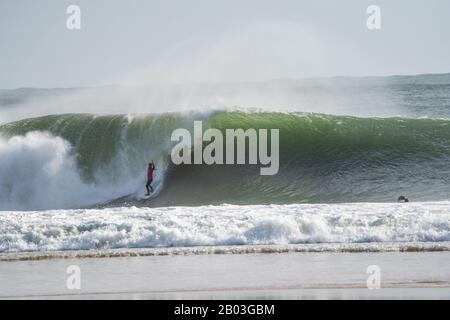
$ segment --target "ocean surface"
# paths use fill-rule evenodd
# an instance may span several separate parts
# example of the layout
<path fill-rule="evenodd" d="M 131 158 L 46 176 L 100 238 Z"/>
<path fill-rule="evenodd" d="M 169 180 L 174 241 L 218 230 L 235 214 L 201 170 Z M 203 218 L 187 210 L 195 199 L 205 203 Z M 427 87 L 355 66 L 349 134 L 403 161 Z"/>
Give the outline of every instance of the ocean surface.
<path fill-rule="evenodd" d="M 418 250 L 436 247 L 423 244 L 440 244 L 440 250 L 450 250 L 450 74 L 437 75 L 291 80 L 209 86 L 130 88 L 112 87 L 72 89 L 28 89 L 0 90 L 0 254 L 77 250 L 103 250 L 133 248 L 223 247 L 277 245 L 322 245 L 333 246 L 358 244 L 359 252 L 376 245 L 379 250 L 392 248 L 392 244 L 407 243 Z M 280 167 L 277 176 L 262 176 L 258 173 L 261 165 L 174 165 L 170 159 L 172 130 L 179 128 L 192 129 L 194 120 L 202 120 L 205 128 L 230 129 L 280 129 Z M 150 199 L 142 199 L 145 192 L 146 165 L 152 159 L 156 164 L 155 191 Z M 396 203 L 400 194 L 409 197 L 410 203 Z"/>

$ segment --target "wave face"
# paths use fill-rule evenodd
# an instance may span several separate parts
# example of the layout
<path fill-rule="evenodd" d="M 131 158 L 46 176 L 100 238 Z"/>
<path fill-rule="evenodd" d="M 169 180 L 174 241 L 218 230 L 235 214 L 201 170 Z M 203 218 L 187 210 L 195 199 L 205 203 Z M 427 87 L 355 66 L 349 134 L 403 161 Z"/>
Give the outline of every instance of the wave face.
<path fill-rule="evenodd" d="M 383 245 L 388 242 L 407 243 L 410 248 L 427 249 L 419 243 L 430 242 L 448 242 L 442 249 L 450 250 L 450 202 L 416 203 L 406 204 L 378 203 L 344 204 L 309 204 L 238 206 L 234 205 L 186 207 L 144 208 L 131 207 L 127 208 L 61 210 L 38 212 L 3 212 L 0 221 L 0 253 L 38 251 L 134 248 L 162 248 L 208 246 L 255 245 L 330 244 L 361 244 L 353 250 L 382 250 L 390 248 Z M 310 250 L 330 250 L 330 248 L 313 246 Z M 334 248 L 339 251 L 339 245 Z"/>
<path fill-rule="evenodd" d="M 227 203 L 234 204 L 268 204 L 393 201 L 402 193 L 417 201 L 447 200 L 450 189 L 450 120 L 397 118 L 364 118 L 298 113 L 240 112 L 215 111 L 208 113 L 174 113 L 158 115 L 129 115 L 97 116 L 89 114 L 54 115 L 18 121 L 0 126 L 0 210 L 36 210 L 54 208 L 78 208 L 82 207 L 203 205 Z M 204 126 L 221 129 L 254 128 L 280 129 L 280 171 L 275 176 L 259 176 L 260 165 L 172 165 L 170 159 L 171 144 L 170 137 L 175 128 L 192 129 L 194 120 L 204 120 Z M 156 195 L 147 202 L 139 199 L 144 192 L 146 163 L 153 159 L 157 164 Z"/>

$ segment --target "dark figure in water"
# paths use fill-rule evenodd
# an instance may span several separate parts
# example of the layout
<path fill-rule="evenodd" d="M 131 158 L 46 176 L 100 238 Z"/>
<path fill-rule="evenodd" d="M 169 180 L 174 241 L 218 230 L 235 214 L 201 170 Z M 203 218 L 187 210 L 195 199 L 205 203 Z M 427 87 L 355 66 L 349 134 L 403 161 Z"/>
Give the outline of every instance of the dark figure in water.
<path fill-rule="evenodd" d="M 398 202 L 409 202 L 409 199 L 402 195 L 402 197 L 401 195 L 398 199 Z"/>
<path fill-rule="evenodd" d="M 146 183 L 147 194 L 145 195 L 149 196 L 151 191 L 152 193 L 153 191 L 153 189 L 151 185 L 153 180 L 153 173 L 155 169 L 155 166 L 153 160 L 152 162 L 148 164 L 147 177 L 147 185 Z"/>

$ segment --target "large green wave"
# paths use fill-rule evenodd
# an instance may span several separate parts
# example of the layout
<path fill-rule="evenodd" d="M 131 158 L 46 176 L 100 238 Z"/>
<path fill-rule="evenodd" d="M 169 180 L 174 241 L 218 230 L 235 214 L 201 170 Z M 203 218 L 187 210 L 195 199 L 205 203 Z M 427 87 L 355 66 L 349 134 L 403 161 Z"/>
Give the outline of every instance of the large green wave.
<path fill-rule="evenodd" d="M 450 158 L 450 121 L 435 119 L 383 118 L 363 118 L 319 114 L 215 111 L 208 113 L 170 113 L 158 115 L 120 115 L 100 116 L 88 114 L 53 115 L 14 122 L 0 126 L 0 134 L 7 138 L 35 131 L 44 131 L 63 138 L 71 144 L 80 176 L 86 184 L 107 184 L 119 187 L 128 181 L 138 179 L 137 189 L 142 188 L 139 178 L 144 179 L 146 163 L 152 159 L 157 161 L 162 188 L 158 196 L 148 203 L 133 200 L 125 194 L 111 204 L 126 203 L 137 205 L 188 205 L 230 203 L 248 204 L 269 203 L 379 201 L 394 201 L 399 194 L 407 194 L 411 199 L 424 200 L 448 200 L 450 170 L 448 165 Z M 273 176 L 259 176 L 260 165 L 173 165 L 170 160 L 170 151 L 173 144 L 170 140 L 171 132 L 177 128 L 192 129 L 194 120 L 204 120 L 204 128 L 211 127 L 221 129 L 280 129 L 280 169 L 278 174 Z"/>

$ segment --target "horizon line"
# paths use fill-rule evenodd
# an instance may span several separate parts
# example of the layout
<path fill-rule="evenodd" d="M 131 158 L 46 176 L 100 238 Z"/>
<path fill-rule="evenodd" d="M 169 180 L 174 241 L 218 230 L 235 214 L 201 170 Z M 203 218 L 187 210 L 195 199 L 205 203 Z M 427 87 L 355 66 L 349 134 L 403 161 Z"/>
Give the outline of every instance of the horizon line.
<path fill-rule="evenodd" d="M 85 89 L 102 88 L 118 86 L 126 87 L 128 86 L 132 87 L 147 86 L 172 86 L 195 85 L 210 85 L 239 84 L 262 83 L 281 81 L 300 81 L 323 80 L 346 79 L 369 79 L 384 78 L 407 77 L 434 76 L 445 76 L 450 75 L 450 72 L 439 72 L 435 73 L 400 74 L 380 75 L 354 76 L 342 75 L 328 76 L 306 77 L 293 78 L 291 77 L 267 79 L 268 80 L 249 80 L 227 81 L 218 81 L 208 82 L 204 81 L 186 82 L 162 83 L 147 83 L 137 84 L 123 83 L 96 85 L 65 86 L 59 87 L 35 87 L 29 86 L 9 88 L 0 88 L 1 91 L 30 90 L 70 90 Z"/>

